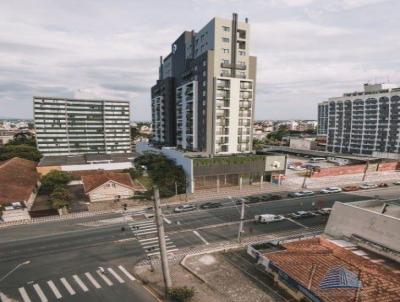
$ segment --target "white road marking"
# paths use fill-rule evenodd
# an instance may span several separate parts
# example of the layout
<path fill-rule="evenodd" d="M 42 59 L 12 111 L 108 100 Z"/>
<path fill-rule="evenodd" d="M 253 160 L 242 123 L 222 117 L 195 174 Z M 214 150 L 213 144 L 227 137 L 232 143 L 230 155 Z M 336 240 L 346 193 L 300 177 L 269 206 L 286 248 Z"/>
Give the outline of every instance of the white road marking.
<path fill-rule="evenodd" d="M 73 275 L 73 277 L 76 283 L 81 287 L 84 292 L 90 291 L 89 290 L 87 287 L 77 275 Z"/>
<path fill-rule="evenodd" d="M 121 265 L 118 266 L 118 267 L 130 280 L 134 281 L 136 280 L 135 277 L 134 277 Z"/>
<path fill-rule="evenodd" d="M 193 232 L 193 233 L 207 245 L 209 244 L 209 242 L 205 240 L 205 238 L 199 234 L 195 229 Z"/>
<path fill-rule="evenodd" d="M 61 293 L 60 292 L 56 286 L 55 286 L 54 282 L 50 280 L 51 281 L 47 281 L 47 282 L 49 286 L 53 292 L 57 299 L 61 299 L 62 297 Z"/>
<path fill-rule="evenodd" d="M 11 302 L 13 301 L 4 294 L 5 293 L 0 292 L 0 301 L 5 302 Z"/>
<path fill-rule="evenodd" d="M 159 252 L 155 252 L 154 253 L 150 253 L 146 254 L 149 256 L 158 255 L 161 253 Z M 174 251 L 178 251 L 180 249 L 177 248 L 175 249 L 167 250 L 167 253 L 174 252 Z"/>
<path fill-rule="evenodd" d="M 44 293 L 38 284 L 34 284 L 33 286 L 35 290 L 41 301 L 42 302 L 48 302 L 48 300 L 46 296 L 45 297 Z"/>
<path fill-rule="evenodd" d="M 108 286 L 112 286 L 113 284 L 111 280 L 109 278 L 99 271 L 97 271 L 97 273 L 104 281 Z"/>
<path fill-rule="evenodd" d="M 121 283 L 125 283 L 125 282 L 112 268 L 108 268 L 108 269 L 113 276 Z"/>
<path fill-rule="evenodd" d="M 20 287 L 22 288 L 19 288 L 19 291 L 22 298 L 24 302 L 31 302 L 31 300 L 28 295 L 24 287 Z"/>
<path fill-rule="evenodd" d="M 154 231 L 142 232 L 136 232 L 137 235 L 141 235 L 152 234 L 157 233 L 157 230 L 152 230 Z"/>
<path fill-rule="evenodd" d="M 168 224 L 169 224 L 173 223 L 168 219 L 164 217 L 164 221 Z"/>
<path fill-rule="evenodd" d="M 66 288 L 70 295 L 75 295 L 76 293 L 72 287 L 70 285 L 65 278 L 61 278 L 60 280 L 63 284 L 65 288 Z"/>
<path fill-rule="evenodd" d="M 90 281 L 97 289 L 101 288 L 100 284 L 97 282 L 89 272 L 86 272 L 85 274 L 86 276 Z"/>
<path fill-rule="evenodd" d="M 141 239 L 137 240 L 141 243 L 144 242 L 154 242 L 158 241 L 158 237 L 151 237 L 153 238 Z"/>
<path fill-rule="evenodd" d="M 308 229 L 309 227 L 304 225 L 297 221 L 291 218 L 288 218 L 286 219 L 304 228 Z"/>

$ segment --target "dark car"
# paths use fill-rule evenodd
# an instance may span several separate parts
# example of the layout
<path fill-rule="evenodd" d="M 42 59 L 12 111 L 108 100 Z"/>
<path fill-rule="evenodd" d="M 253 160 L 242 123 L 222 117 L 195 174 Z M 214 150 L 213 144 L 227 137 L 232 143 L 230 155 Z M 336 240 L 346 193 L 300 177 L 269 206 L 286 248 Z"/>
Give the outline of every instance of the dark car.
<path fill-rule="evenodd" d="M 220 207 L 223 205 L 219 202 L 206 202 L 208 203 L 201 204 L 200 207 L 201 209 L 205 209 L 216 208 Z"/>
<path fill-rule="evenodd" d="M 388 187 L 388 184 L 383 182 L 381 183 L 380 184 L 379 182 L 378 187 L 382 188 L 383 187 Z"/>

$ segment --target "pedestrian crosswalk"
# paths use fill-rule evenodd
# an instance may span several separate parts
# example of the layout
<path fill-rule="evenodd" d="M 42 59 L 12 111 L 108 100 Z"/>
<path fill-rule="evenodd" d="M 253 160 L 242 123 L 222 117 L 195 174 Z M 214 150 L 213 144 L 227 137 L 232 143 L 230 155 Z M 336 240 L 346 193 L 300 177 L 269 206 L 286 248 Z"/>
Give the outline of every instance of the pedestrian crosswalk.
<path fill-rule="evenodd" d="M 159 255 L 160 251 L 157 233 L 157 227 L 154 221 L 150 219 L 136 222 L 132 222 L 128 224 L 133 234 L 137 237 L 140 244 L 144 250 L 147 256 L 154 256 Z M 171 239 L 166 234 L 165 238 L 167 250 L 167 253 L 171 253 L 179 250 L 178 249 Z"/>
<path fill-rule="evenodd" d="M 123 284 L 127 282 L 135 281 L 136 279 L 124 266 L 120 265 L 116 267 L 107 267 L 103 273 L 99 270 L 77 273 L 70 276 L 66 276 L 46 281 L 39 281 L 28 284 L 15 290 L 15 292 L 0 292 L 0 301 L 3 302 L 19 301 L 28 302 L 34 302 L 38 301 L 43 302 L 54 301 L 64 299 L 79 294 L 83 294 L 106 287 L 106 288 L 117 284 Z"/>

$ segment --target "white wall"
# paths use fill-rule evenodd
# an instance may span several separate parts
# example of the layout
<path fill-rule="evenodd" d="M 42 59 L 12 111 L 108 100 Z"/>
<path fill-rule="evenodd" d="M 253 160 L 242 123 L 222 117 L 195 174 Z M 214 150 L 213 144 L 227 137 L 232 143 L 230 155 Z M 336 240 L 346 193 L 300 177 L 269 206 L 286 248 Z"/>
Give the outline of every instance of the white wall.
<path fill-rule="evenodd" d="M 64 171 L 76 171 L 95 170 L 100 170 L 98 169 L 105 170 L 120 170 L 132 168 L 133 166 L 132 162 L 121 162 L 119 163 L 101 163 L 95 164 L 75 165 L 71 165 L 61 166 L 61 170 Z"/>

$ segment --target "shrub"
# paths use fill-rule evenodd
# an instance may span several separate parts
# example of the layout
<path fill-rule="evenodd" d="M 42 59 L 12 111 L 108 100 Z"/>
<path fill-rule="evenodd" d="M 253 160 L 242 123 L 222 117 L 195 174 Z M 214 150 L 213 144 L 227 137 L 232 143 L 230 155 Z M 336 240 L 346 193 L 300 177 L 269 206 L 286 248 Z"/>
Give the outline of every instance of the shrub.
<path fill-rule="evenodd" d="M 183 302 L 190 301 L 190 299 L 194 296 L 195 292 L 195 289 L 192 287 L 190 288 L 186 286 L 182 286 L 184 287 L 179 287 L 171 288 L 168 292 L 168 298 L 176 302 Z"/>

